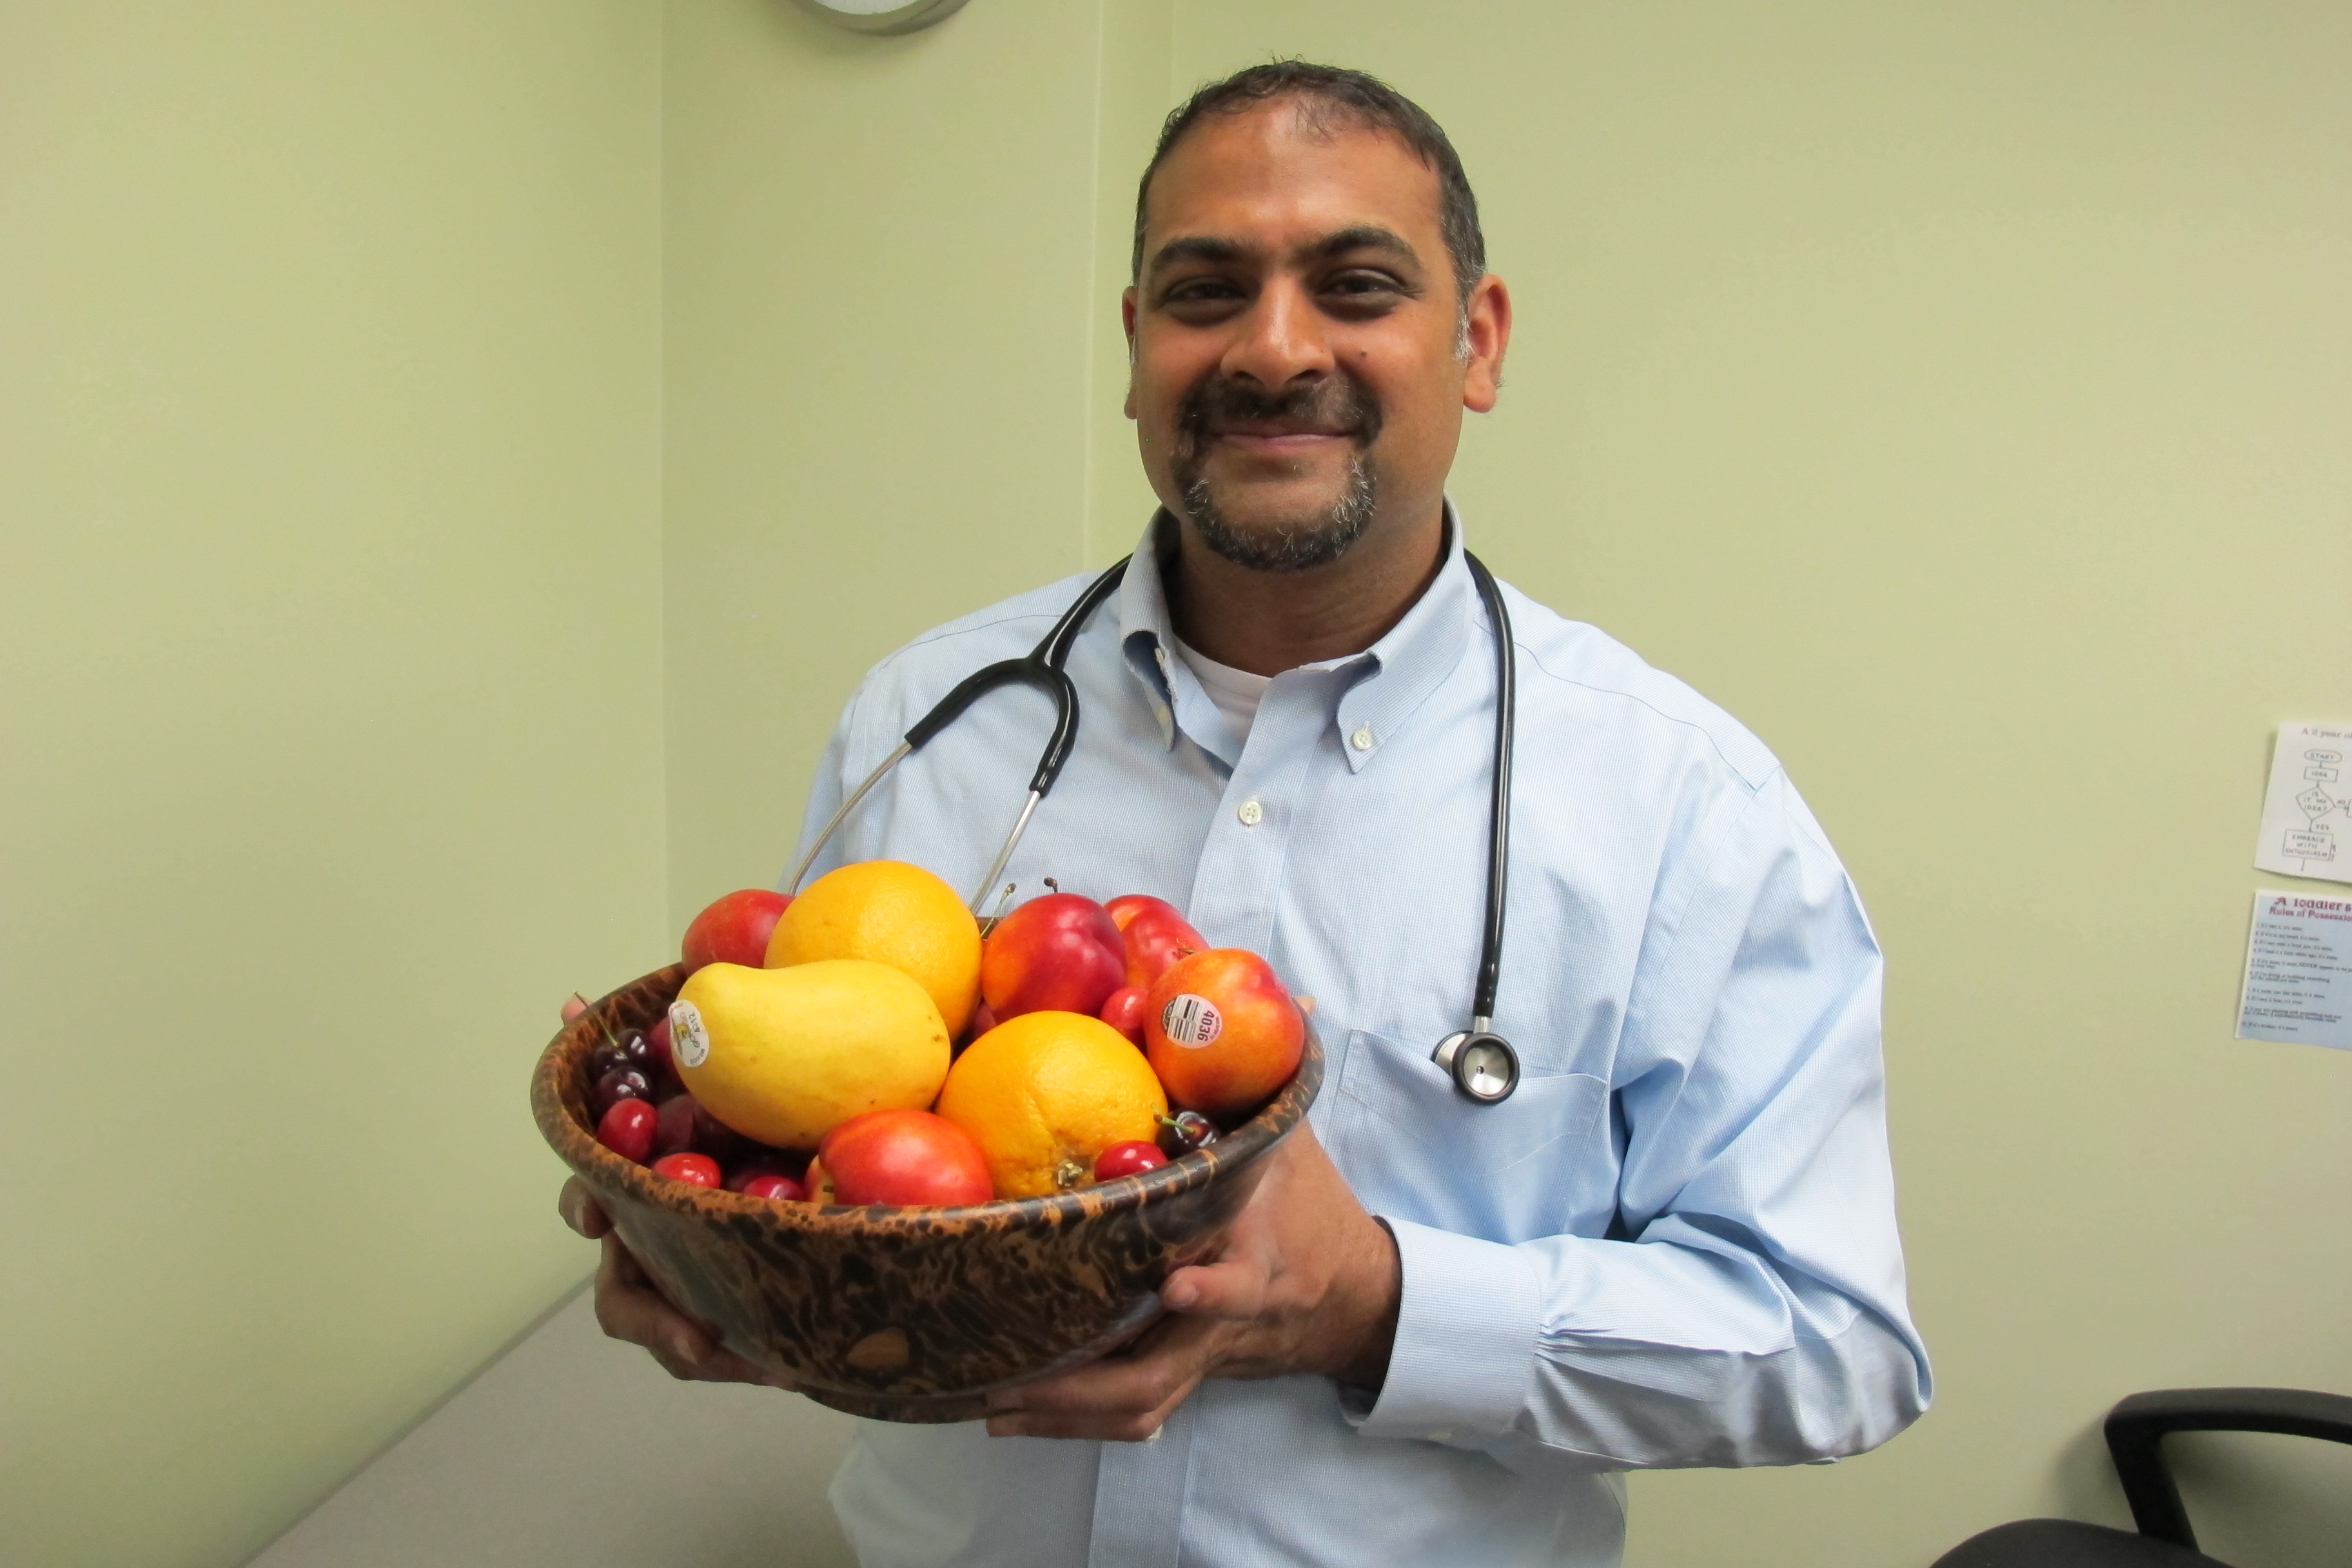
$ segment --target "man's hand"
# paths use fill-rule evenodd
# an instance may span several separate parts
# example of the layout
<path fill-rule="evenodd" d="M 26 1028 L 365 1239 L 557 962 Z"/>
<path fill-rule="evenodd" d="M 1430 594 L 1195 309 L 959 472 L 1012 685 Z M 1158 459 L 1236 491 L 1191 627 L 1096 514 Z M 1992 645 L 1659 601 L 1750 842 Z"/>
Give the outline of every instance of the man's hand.
<path fill-rule="evenodd" d="M 756 1384 L 789 1389 L 795 1386 L 789 1381 L 722 1348 L 715 1332 L 683 1315 L 654 1289 L 635 1260 L 612 1229 L 610 1220 L 583 1182 L 575 1176 L 567 1181 L 559 1197 L 559 1211 L 567 1224 L 583 1237 L 601 1241 L 603 1251 L 594 1288 L 596 1317 L 606 1335 L 645 1347 L 672 1377 L 688 1380 Z M 568 1024 L 586 1009 L 577 998 L 565 1002 L 562 1016 Z"/>
<path fill-rule="evenodd" d="M 576 1176 L 564 1184 L 558 1206 L 567 1224 L 583 1237 L 602 1241 L 603 1253 L 593 1289 L 598 1323 L 608 1336 L 644 1347 L 670 1375 L 684 1380 L 756 1384 L 791 1389 L 793 1383 L 722 1348 L 715 1332 L 686 1317 L 657 1292 L 611 1226 L 610 1220 Z"/>
<path fill-rule="evenodd" d="M 1384 1376 L 1396 1323 L 1402 1275 L 1393 1239 L 1360 1205 L 1308 1127 L 1302 1125 L 1271 1156 L 1257 1189 L 1236 1219 L 1222 1253 L 1213 1263 L 1177 1270 L 1162 1286 L 1161 1300 L 1173 1314 L 1140 1340 L 1137 1351 L 990 1396 L 990 1435 L 1148 1440 L 1204 1377 L 1258 1378 L 1316 1373 L 1353 1387 L 1378 1388 Z"/>

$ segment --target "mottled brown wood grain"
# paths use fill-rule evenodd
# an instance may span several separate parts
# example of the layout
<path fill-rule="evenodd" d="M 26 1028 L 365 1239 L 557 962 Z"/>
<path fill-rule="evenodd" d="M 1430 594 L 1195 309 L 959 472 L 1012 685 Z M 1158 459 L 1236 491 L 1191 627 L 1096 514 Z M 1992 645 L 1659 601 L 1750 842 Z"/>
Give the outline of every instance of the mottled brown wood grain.
<path fill-rule="evenodd" d="M 1324 1060 L 1311 1027 L 1298 1073 L 1274 1101 L 1215 1144 L 1154 1171 L 1050 1196 L 951 1208 L 826 1206 L 776 1202 L 672 1182 L 613 1153 L 593 1140 L 583 1068 L 606 1029 L 647 1028 L 661 1016 L 686 976 L 676 964 L 620 987 L 558 1033 L 540 1058 L 531 1085 L 532 1110 L 548 1142 L 595 1194 L 650 1279 L 679 1308 L 717 1329 L 730 1350 L 797 1381 L 813 1399 L 856 1415 L 910 1423 L 978 1419 L 986 1393 L 1091 1360 L 1133 1339 L 1160 1313 L 1156 1289 L 1171 1269 L 1210 1256 L 1255 1182 L 1263 1156 L 1302 1119 L 1320 1087 Z"/>

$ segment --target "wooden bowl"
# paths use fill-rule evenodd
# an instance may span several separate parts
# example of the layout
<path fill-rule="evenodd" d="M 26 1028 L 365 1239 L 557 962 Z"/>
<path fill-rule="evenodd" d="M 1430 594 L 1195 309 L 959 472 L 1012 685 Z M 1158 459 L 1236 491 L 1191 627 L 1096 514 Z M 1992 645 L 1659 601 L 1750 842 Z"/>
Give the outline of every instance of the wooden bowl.
<path fill-rule="evenodd" d="M 1300 1068 L 1289 1085 L 1252 1120 L 1213 1144 L 1156 1170 L 1051 1196 L 949 1208 L 818 1206 L 767 1200 L 673 1182 L 608 1151 L 594 1140 L 583 1066 L 606 1029 L 648 1028 L 663 1015 L 687 974 L 676 964 L 619 988 L 557 1034 L 539 1060 L 530 1090 L 534 1114 L 545 1139 L 590 1187 L 646 1274 L 675 1305 L 716 1330 L 730 1351 L 795 1380 L 813 1399 L 855 1415 L 908 1423 L 979 1419 L 987 1392 L 1049 1374 L 1117 1349 L 1162 1312 L 1156 1290 L 1170 1270 L 1208 1257 L 1256 1183 L 1263 1157 L 1303 1118 L 1320 1087 L 1324 1058 L 1310 1026 Z"/>

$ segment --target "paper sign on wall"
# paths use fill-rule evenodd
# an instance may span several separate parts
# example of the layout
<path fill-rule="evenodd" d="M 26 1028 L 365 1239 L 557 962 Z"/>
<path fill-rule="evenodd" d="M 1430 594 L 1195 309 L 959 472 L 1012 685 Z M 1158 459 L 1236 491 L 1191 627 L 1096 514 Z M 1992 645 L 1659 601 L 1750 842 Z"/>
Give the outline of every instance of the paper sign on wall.
<path fill-rule="evenodd" d="M 2236 1037 L 2312 1044 L 2352 1050 L 2352 899 L 2263 889 L 2256 894 Z"/>
<path fill-rule="evenodd" d="M 2289 722 L 2280 726 L 2264 804 L 2255 866 L 2261 869 L 2309 878 L 2352 882 L 2352 727 Z"/>

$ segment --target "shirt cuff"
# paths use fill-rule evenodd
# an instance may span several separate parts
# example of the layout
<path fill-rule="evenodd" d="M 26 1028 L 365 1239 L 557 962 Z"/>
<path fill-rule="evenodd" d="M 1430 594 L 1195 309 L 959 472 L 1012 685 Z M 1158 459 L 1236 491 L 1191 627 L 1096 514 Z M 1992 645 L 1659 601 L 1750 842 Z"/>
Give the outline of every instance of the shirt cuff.
<path fill-rule="evenodd" d="M 1509 1431 L 1528 1402 L 1541 1319 L 1540 1293 L 1534 1268 L 1515 1247 L 1382 1216 L 1397 1245 L 1402 1274 L 1400 1310 L 1393 1346 L 1380 1396 L 1356 1424 L 1363 1436 L 1447 1441 L 1487 1436 Z"/>

